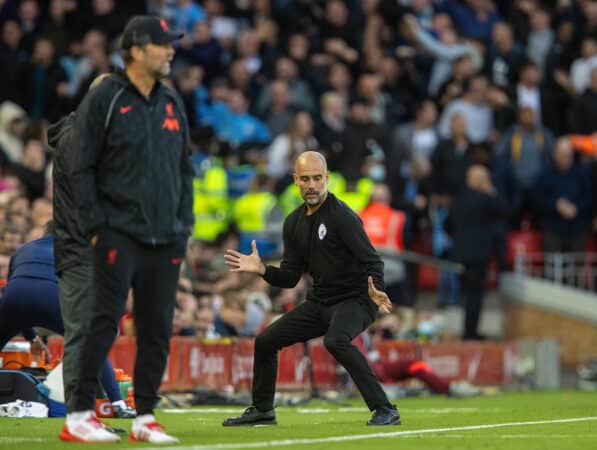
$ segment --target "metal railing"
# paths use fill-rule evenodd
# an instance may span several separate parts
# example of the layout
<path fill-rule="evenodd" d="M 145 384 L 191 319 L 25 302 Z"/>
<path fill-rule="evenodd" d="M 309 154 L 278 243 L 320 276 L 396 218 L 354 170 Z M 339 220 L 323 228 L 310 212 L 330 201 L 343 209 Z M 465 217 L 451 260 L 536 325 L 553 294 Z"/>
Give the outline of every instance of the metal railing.
<path fill-rule="evenodd" d="M 597 284 L 597 253 L 520 253 L 515 256 L 514 265 L 514 272 L 519 274 L 546 279 L 558 284 L 569 286 L 585 290 L 595 291 Z"/>

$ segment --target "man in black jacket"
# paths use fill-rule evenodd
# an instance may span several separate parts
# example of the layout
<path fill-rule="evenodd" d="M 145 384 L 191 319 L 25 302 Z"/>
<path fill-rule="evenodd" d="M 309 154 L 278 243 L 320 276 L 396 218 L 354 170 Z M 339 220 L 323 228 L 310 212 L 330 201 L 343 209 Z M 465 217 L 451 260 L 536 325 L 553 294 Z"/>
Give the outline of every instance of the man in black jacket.
<path fill-rule="evenodd" d="M 325 158 L 319 152 L 303 152 L 297 159 L 294 177 L 305 203 L 287 216 L 283 228 L 284 256 L 280 268 L 263 265 L 254 240 L 250 256 L 228 249 L 225 258 L 232 271 L 258 273 L 272 285 L 284 288 L 294 288 L 304 271 L 312 276 L 314 284 L 305 302 L 273 323 L 255 339 L 253 389 L 253 405 L 239 417 L 226 419 L 223 426 L 276 424 L 273 406 L 277 368 L 277 353 L 281 348 L 324 335 L 324 346 L 345 367 L 362 394 L 369 409 L 375 412 L 368 425 L 383 425 L 400 424 L 400 416 L 397 410 L 389 401 L 362 354 L 351 342 L 374 321 L 378 308 L 385 312 L 390 312 L 391 304 L 387 294 L 375 287 L 383 288 L 383 263 L 368 239 L 360 219 L 348 206 L 327 191 L 328 174 Z"/>
<path fill-rule="evenodd" d="M 118 436 L 102 428 L 94 413 L 94 401 L 98 371 L 116 335 L 118 321 L 124 311 L 128 290 L 132 285 L 135 301 L 133 313 L 137 330 L 137 354 L 134 373 L 135 395 L 138 416 L 133 423 L 130 439 L 155 443 L 176 443 L 177 439 L 166 434 L 155 420 L 152 410 L 158 400 L 157 393 L 167 360 L 179 267 L 185 252 L 187 236 L 192 226 L 192 182 L 193 170 L 188 157 L 188 126 L 183 105 L 178 95 L 158 81 L 170 73 L 170 63 L 174 55 L 172 42 L 182 36 L 170 32 L 164 21 L 152 16 L 135 16 L 124 29 L 122 43 L 125 70 L 111 75 L 86 96 L 76 112 L 67 170 L 74 187 L 73 192 L 84 234 L 92 244 L 95 295 L 88 334 L 82 349 L 79 375 L 72 399 L 73 407 L 60 436 L 64 440 L 89 442 L 119 441 Z"/>
<path fill-rule="evenodd" d="M 91 246 L 81 230 L 73 198 L 73 185 L 65 173 L 68 162 L 65 158 L 71 146 L 75 113 L 71 113 L 48 128 L 48 142 L 55 150 L 54 163 L 52 172 L 53 182 L 53 227 L 54 265 L 58 283 L 60 310 L 64 332 L 63 371 L 64 394 L 67 411 L 72 411 L 71 395 L 74 389 L 78 374 L 78 360 L 88 327 L 93 295 L 93 279 Z M 116 417 L 134 417 L 134 410 L 128 408 L 123 402 L 113 405 Z M 90 90 L 96 88 L 109 74 L 104 74 L 95 78 L 90 86 Z M 105 367 L 102 373 L 108 372 Z"/>

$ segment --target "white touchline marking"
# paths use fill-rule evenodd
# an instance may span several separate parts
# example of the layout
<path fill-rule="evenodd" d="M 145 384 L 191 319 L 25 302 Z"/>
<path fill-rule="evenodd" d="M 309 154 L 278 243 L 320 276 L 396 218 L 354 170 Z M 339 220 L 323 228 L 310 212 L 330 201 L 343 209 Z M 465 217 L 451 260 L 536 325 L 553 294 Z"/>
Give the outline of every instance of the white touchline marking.
<path fill-rule="evenodd" d="M 404 436 L 474 430 L 501 428 L 506 427 L 551 424 L 566 423 L 589 421 L 597 421 L 597 416 L 575 418 L 519 422 L 512 422 L 493 424 L 464 426 L 458 427 L 427 429 L 401 431 L 393 432 L 364 434 L 344 436 L 336 436 L 321 438 L 291 439 L 255 442 L 199 445 L 186 446 L 156 447 L 144 447 L 143 450 L 228 450 L 257 448 L 290 446 L 304 444 L 314 444 L 353 441 L 370 439 L 375 438 L 390 438 Z"/>
<path fill-rule="evenodd" d="M 449 408 L 400 408 L 401 413 L 437 414 L 466 413 L 472 413 L 480 411 L 480 408 L 468 407 L 451 407 Z M 291 411 L 295 411 L 300 414 L 317 414 L 340 413 L 363 412 L 370 412 L 366 407 L 341 407 L 336 409 L 332 408 L 306 408 L 288 409 Z M 161 411 L 170 414 L 218 414 L 222 413 L 227 414 L 242 413 L 243 409 L 227 408 L 206 408 L 202 409 L 165 409 Z M 491 408 L 482 410 L 485 412 L 498 412 L 500 408 Z"/>
<path fill-rule="evenodd" d="M 11 443 L 17 443 L 36 442 L 44 442 L 48 439 L 40 438 L 18 437 L 9 437 L 3 436 L 5 437 L 0 437 L 0 444 Z"/>

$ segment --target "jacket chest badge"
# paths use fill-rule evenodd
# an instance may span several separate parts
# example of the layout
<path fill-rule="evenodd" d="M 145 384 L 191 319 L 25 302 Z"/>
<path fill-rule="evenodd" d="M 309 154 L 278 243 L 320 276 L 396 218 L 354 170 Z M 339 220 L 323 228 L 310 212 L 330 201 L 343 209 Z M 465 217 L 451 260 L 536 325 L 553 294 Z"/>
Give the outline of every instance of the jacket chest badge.
<path fill-rule="evenodd" d="M 318 232 L 318 236 L 320 240 L 323 240 L 327 233 L 327 229 L 325 225 L 323 223 L 319 225 Z"/>
<path fill-rule="evenodd" d="M 173 103 L 167 103 L 165 106 L 166 113 L 166 117 L 162 125 L 162 128 L 171 131 L 180 131 L 180 127 L 179 122 L 174 113 Z"/>

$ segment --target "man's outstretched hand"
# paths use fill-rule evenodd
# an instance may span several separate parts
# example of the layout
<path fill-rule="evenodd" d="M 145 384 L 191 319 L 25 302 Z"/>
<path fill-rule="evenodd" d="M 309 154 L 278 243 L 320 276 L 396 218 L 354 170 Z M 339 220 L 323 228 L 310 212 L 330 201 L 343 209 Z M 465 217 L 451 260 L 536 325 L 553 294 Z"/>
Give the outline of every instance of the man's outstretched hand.
<path fill-rule="evenodd" d="M 265 267 L 260 258 L 255 239 L 251 242 L 252 250 L 251 254 L 247 255 L 241 253 L 235 250 L 227 249 L 224 256 L 226 265 L 230 267 L 232 272 L 246 272 L 257 273 L 261 275 L 265 275 Z"/>
<path fill-rule="evenodd" d="M 383 291 L 379 290 L 374 286 L 372 277 L 370 275 L 368 278 L 368 293 L 372 301 L 377 304 L 381 312 L 385 313 L 389 313 L 392 308 L 392 304 L 387 294 Z"/>

